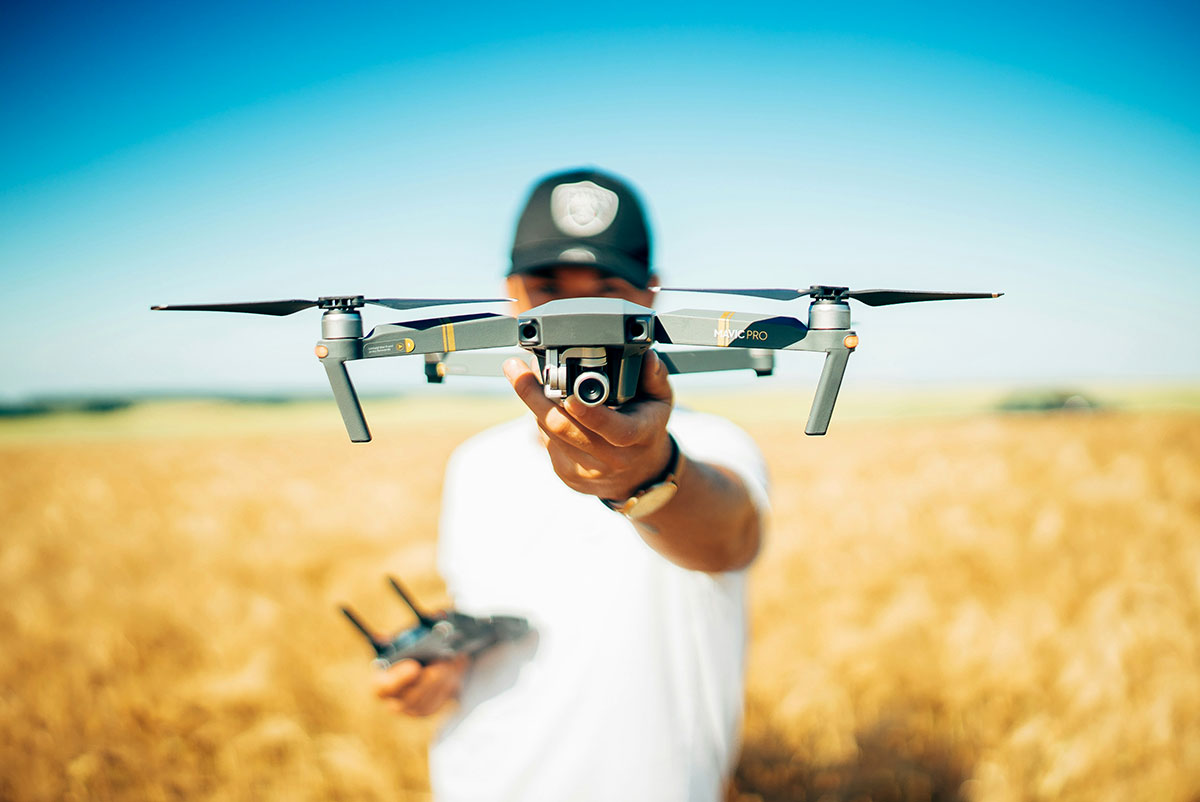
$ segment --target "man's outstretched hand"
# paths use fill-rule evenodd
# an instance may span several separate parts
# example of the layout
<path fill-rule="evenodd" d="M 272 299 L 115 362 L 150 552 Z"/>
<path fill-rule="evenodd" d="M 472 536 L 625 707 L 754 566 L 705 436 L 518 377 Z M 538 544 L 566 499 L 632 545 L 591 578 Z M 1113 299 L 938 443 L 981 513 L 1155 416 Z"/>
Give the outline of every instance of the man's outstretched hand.
<path fill-rule="evenodd" d="M 509 359 L 504 366 L 504 372 L 520 398 L 534 414 L 555 471 L 565 484 L 579 492 L 604 498 L 622 500 L 629 497 L 639 486 L 662 472 L 670 458 L 671 447 L 667 432 L 667 424 L 674 402 L 666 366 L 653 351 L 648 351 L 643 361 L 638 398 L 617 408 L 585 405 L 573 394 L 561 405 L 546 397 L 538 377 L 529 365 L 518 359 Z"/>
<path fill-rule="evenodd" d="M 546 397 L 538 377 L 528 365 L 515 358 L 506 362 L 503 369 L 520 398 L 534 414 L 555 472 L 567 486 L 579 492 L 613 500 L 626 500 L 640 487 L 663 472 L 672 456 L 667 424 L 674 403 L 666 365 L 650 350 L 643 361 L 638 398 L 618 408 L 588 406 L 572 395 L 561 406 Z M 713 572 L 743 568 L 751 562 L 759 549 L 762 521 L 742 479 L 726 467 L 691 459 L 681 450 L 676 473 L 677 493 L 672 501 L 636 521 L 636 528 L 647 544 L 669 560 L 687 569 Z"/>

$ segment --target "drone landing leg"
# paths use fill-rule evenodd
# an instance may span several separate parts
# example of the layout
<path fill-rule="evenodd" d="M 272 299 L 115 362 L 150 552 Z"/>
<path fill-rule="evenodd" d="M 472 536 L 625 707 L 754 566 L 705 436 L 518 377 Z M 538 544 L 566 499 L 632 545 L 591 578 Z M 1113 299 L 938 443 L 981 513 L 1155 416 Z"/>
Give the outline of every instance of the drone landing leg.
<path fill-rule="evenodd" d="M 828 352 L 818 384 L 805 431 L 807 435 L 824 435 L 827 431 L 848 360 L 850 350 L 837 349 Z"/>
<path fill-rule="evenodd" d="M 352 442 L 369 442 L 371 438 L 356 392 L 350 380 L 344 361 L 332 358 L 321 359 L 324 366 L 334 395 L 348 434 Z"/>

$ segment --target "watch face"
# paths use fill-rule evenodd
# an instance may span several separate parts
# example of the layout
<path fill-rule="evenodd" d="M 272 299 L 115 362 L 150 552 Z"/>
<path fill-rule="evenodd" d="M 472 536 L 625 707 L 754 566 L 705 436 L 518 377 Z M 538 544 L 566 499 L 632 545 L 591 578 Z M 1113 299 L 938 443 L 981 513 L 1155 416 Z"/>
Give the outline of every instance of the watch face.
<path fill-rule="evenodd" d="M 678 488 L 674 481 L 667 481 L 649 489 L 636 499 L 632 508 L 626 513 L 630 518 L 637 519 L 650 515 L 660 509 L 672 500 Z"/>

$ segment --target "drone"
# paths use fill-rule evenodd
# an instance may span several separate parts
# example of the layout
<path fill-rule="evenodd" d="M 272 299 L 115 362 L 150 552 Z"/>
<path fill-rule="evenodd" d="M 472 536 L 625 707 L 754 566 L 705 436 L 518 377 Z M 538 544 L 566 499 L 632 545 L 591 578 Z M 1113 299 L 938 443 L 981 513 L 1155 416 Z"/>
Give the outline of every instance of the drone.
<path fill-rule="evenodd" d="M 402 660 L 412 659 L 425 666 L 434 661 L 451 659 L 461 654 L 472 656 L 500 643 L 519 639 L 531 630 L 526 619 L 512 616 L 493 616 L 486 618 L 477 618 L 452 610 L 429 615 L 418 608 L 396 579 L 389 576 L 388 582 L 418 619 L 417 626 L 401 631 L 389 639 L 381 637 L 365 625 L 358 616 L 344 605 L 341 610 L 354 627 L 367 639 L 377 655 L 372 663 L 380 668 L 386 668 Z"/>
<path fill-rule="evenodd" d="M 760 289 L 656 288 L 658 292 L 712 293 L 786 301 L 809 298 L 807 319 L 749 312 L 690 309 L 662 312 L 618 298 L 591 297 L 556 299 L 513 316 L 485 312 L 418 319 L 379 325 L 364 336 L 360 309 L 369 304 L 406 311 L 442 305 L 504 302 L 512 299 L 488 298 L 369 299 L 356 295 L 256 302 L 153 306 L 160 311 L 219 311 L 284 316 L 315 307 L 322 310 L 321 335 L 314 352 L 323 365 L 351 442 L 369 442 L 372 438 L 345 363 L 357 360 L 420 354 L 424 356 L 427 381 L 439 383 L 448 375 L 499 375 L 503 358 L 495 350 L 516 347 L 531 354 L 547 397 L 561 402 L 573 394 L 585 405 L 622 405 L 636 396 L 644 354 L 657 343 L 696 346 L 700 349 L 658 352 L 671 374 L 750 368 L 759 376 L 772 374 L 774 350 L 821 352 L 825 359 L 805 429 L 807 435 L 826 434 L 849 357 L 860 341 L 851 327 L 849 300 L 875 306 L 943 300 L 998 298 L 1004 293 L 944 292 L 886 289 L 853 290 L 845 286 L 813 285 L 806 289 Z M 465 359 L 469 352 L 487 352 Z"/>

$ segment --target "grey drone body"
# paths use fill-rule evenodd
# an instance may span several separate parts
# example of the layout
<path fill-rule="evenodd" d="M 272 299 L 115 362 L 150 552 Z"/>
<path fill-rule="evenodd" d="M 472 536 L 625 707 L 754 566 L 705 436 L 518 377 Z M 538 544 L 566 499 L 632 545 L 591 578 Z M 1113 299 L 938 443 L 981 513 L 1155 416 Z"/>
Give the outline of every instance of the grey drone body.
<path fill-rule="evenodd" d="M 654 343 L 702 347 L 692 351 L 664 351 L 659 354 L 672 374 L 748 368 L 760 376 L 772 373 L 774 350 L 822 352 L 826 356 L 805 429 L 808 435 L 826 434 L 850 353 L 858 346 L 858 336 L 850 327 L 849 298 L 874 306 L 923 301 L 999 297 L 1000 293 L 961 293 L 896 290 L 850 290 L 846 287 L 814 285 L 807 290 L 745 289 L 676 289 L 787 300 L 811 296 L 807 319 L 747 312 L 687 309 L 664 313 L 618 298 L 572 298 L 550 301 L 514 317 L 491 313 L 464 314 L 379 325 L 364 336 L 360 309 L 365 303 L 400 309 L 455 303 L 476 303 L 490 299 L 365 299 L 361 296 L 333 296 L 314 301 L 298 300 L 250 303 L 153 307 L 159 309 L 230 311 L 283 315 L 316 305 L 324 310 L 316 353 L 324 367 L 351 441 L 364 443 L 372 439 L 345 363 L 357 360 L 423 354 L 428 381 L 439 382 L 447 375 L 496 375 L 506 354 L 493 350 L 517 347 L 533 354 L 547 396 L 560 401 L 573 394 L 588 405 L 621 404 L 635 398 L 643 359 Z"/>
<path fill-rule="evenodd" d="M 644 354 L 653 342 L 655 312 L 651 309 L 625 300 L 613 298 L 557 299 L 530 310 L 517 318 L 518 344 L 534 353 L 537 359 L 546 396 L 559 401 L 574 393 L 586 404 L 625 403 L 636 396 Z"/>
<path fill-rule="evenodd" d="M 762 349 L 826 352 L 827 356 L 805 432 L 813 436 L 826 433 L 850 352 L 858 342 L 849 325 L 849 305 L 841 300 L 816 301 L 811 305 L 808 324 L 791 317 L 697 309 L 664 313 L 617 298 L 576 298 L 555 300 L 529 310 L 516 318 L 491 314 L 468 315 L 378 326 L 364 338 L 358 312 L 327 311 L 322 321 L 324 338 L 316 345 L 352 441 L 369 441 L 370 435 L 344 364 L 348 360 L 419 353 L 446 356 L 461 350 L 517 345 L 535 354 L 547 396 L 560 400 L 575 393 L 587 404 L 623 403 L 635 397 L 644 354 L 655 342 L 708 347 L 716 349 L 662 354 L 675 373 L 750 368 L 760 375 L 770 374 L 773 360 L 763 358 Z M 722 349 L 755 350 L 732 359 Z M 470 372 L 493 373 L 491 365 Z"/>

